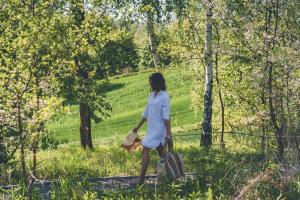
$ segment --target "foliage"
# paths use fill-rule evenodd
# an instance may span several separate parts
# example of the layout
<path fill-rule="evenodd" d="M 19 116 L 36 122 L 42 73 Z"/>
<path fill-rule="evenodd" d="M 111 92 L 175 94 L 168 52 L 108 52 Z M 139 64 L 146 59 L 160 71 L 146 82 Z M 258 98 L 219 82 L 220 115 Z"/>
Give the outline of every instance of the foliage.
<path fill-rule="evenodd" d="M 98 52 L 100 52 L 108 39 L 108 35 L 111 28 L 111 21 L 107 15 L 101 15 L 97 10 L 97 6 L 85 12 L 81 1 L 74 1 L 67 15 L 73 20 L 68 21 L 66 17 L 61 18 L 59 25 L 63 32 L 61 33 L 62 40 L 61 42 L 65 49 L 60 56 L 62 60 L 64 60 L 60 74 L 57 74 L 60 83 L 60 95 L 64 97 L 66 100 L 65 104 L 78 104 L 82 103 L 88 106 L 92 113 L 92 118 L 97 122 L 99 122 L 109 115 L 110 106 L 105 97 L 96 87 L 97 73 L 95 72 L 101 72 L 101 80 L 107 76 L 104 66 L 99 61 L 99 57 Z M 79 15 L 83 15 L 81 19 Z"/>
<path fill-rule="evenodd" d="M 167 36 L 162 33 L 158 35 L 159 47 L 158 45 L 157 53 L 159 54 L 161 62 L 162 67 L 167 67 L 172 63 L 177 64 L 176 61 L 176 57 L 171 54 L 171 50 L 170 43 L 168 43 Z M 148 43 L 144 48 L 140 51 L 141 57 L 140 65 L 142 69 L 150 68 L 154 68 L 155 67 L 154 64 L 152 57 L 151 58 L 150 47 Z"/>
<path fill-rule="evenodd" d="M 133 39 L 130 35 L 126 35 L 121 33 L 120 36 L 115 39 L 113 38 L 105 44 L 105 45 L 101 51 L 98 59 L 104 69 L 106 69 L 107 73 L 112 76 L 113 75 L 119 74 L 123 73 L 126 69 L 129 70 L 136 70 L 138 67 L 139 60 L 139 56 L 136 48 L 134 42 L 133 44 Z M 101 72 L 97 71 L 98 76 L 101 77 Z"/>
<path fill-rule="evenodd" d="M 41 199 L 39 190 L 30 191 L 29 185 L 36 179 L 57 179 L 52 192 L 54 199 L 111 199 L 116 198 L 133 199 L 230 199 L 254 176 L 265 170 L 271 170 L 273 175 L 254 186 L 244 198 L 281 199 L 299 199 L 299 173 L 287 183 L 282 180 L 279 162 L 289 165 L 297 165 L 299 161 L 299 118 L 300 114 L 299 85 L 299 22 L 299 2 L 295 0 L 285 1 L 275 0 L 259 1 L 213 0 L 213 50 L 214 68 L 218 63 L 218 76 L 214 73 L 213 112 L 213 130 L 216 134 L 220 126 L 221 116 L 219 95 L 223 97 L 225 108 L 226 149 L 222 150 L 214 147 L 220 136 L 213 134 L 213 145 L 210 150 L 199 148 L 199 123 L 201 115 L 205 72 L 203 55 L 205 36 L 205 17 L 206 1 L 168 0 L 164 1 L 142 0 L 110 0 L 106 1 L 92 0 L 87 1 L 75 0 L 25 1 L 9 0 L 0 2 L 0 167 L 1 184 L 20 184 L 15 188 L 4 193 L 15 199 L 22 199 L 30 193 L 37 199 Z M 148 76 L 156 70 L 140 71 L 153 66 L 153 47 L 147 43 L 151 33 L 157 45 L 156 51 L 164 68 L 155 69 L 163 73 L 167 81 L 167 89 L 171 99 L 172 130 L 177 150 L 184 155 L 187 171 L 197 171 L 196 179 L 185 182 L 179 181 L 166 185 L 159 185 L 155 190 L 145 185 L 137 189 L 108 191 L 95 191 L 86 179 L 92 177 L 129 174 L 136 175 L 139 170 L 140 153 L 136 152 L 129 155 L 119 148 L 119 143 L 140 117 L 149 93 Z M 93 124 L 93 136 L 96 141 L 95 151 L 84 151 L 77 146 L 77 135 L 79 124 L 78 109 L 82 104 L 86 106 L 97 124 Z M 149 172 L 154 172 L 157 155 L 152 151 Z M 122 70 L 129 67 L 137 72 L 122 74 Z M 274 150 L 278 150 L 278 159 L 274 156 Z M 222 91 L 221 95 L 214 91 Z M 144 134 L 144 128 L 139 135 Z M 114 78 L 108 77 L 117 74 Z"/>
<path fill-rule="evenodd" d="M 48 120 L 56 109 L 56 106 L 51 104 L 51 98 L 49 97 L 53 92 L 53 83 L 52 85 L 53 75 L 57 62 L 53 59 L 56 55 L 56 46 L 52 39 L 55 33 L 54 26 L 56 19 L 55 8 L 51 6 L 59 1 L 37 2 L 33 2 L 30 5 L 24 2 L 14 1 L 7 1 L 0 4 L 5 7 L 1 16 L 1 36 L 0 43 L 1 47 L 0 66 L 0 90 L 2 94 L 0 101 L 0 111 L 1 144 L 4 143 L 10 154 L 8 166 L 14 166 L 16 162 L 12 160 L 16 150 L 20 150 L 20 161 L 22 168 L 22 180 L 24 184 L 24 194 L 31 196 L 31 188 L 34 178 L 29 174 L 25 157 L 28 150 L 36 152 L 39 141 L 39 137 L 44 133 L 44 125 L 46 120 Z M 31 168 L 35 171 L 36 165 Z"/>

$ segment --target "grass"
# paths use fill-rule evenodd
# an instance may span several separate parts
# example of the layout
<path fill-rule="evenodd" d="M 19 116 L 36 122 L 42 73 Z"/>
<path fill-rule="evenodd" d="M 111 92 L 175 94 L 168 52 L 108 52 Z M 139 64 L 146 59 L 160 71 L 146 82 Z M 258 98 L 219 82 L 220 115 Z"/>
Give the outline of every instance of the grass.
<path fill-rule="evenodd" d="M 266 169 L 274 168 L 272 162 L 266 162 L 265 158 L 263 154 L 250 152 L 241 152 L 228 150 L 224 151 L 214 147 L 208 151 L 199 147 L 195 137 L 189 142 L 177 141 L 176 151 L 181 153 L 184 158 L 186 171 L 193 171 L 197 172 L 196 180 L 185 184 L 179 181 L 171 184 L 161 185 L 157 186 L 156 197 L 151 189 L 124 190 L 118 191 L 118 189 L 109 192 L 105 191 L 95 191 L 87 184 L 86 186 L 85 179 L 92 177 L 126 175 L 137 175 L 140 169 L 140 152 L 136 151 L 130 154 L 126 152 L 117 145 L 103 145 L 100 147 L 96 147 L 94 151 L 86 151 L 80 148 L 78 144 L 73 144 L 63 147 L 58 150 L 48 150 L 39 153 L 40 160 L 38 173 L 41 179 L 51 179 L 58 180 L 58 185 L 54 192 L 61 199 L 68 199 L 69 196 L 74 196 L 74 199 L 83 199 L 82 195 L 86 193 L 91 193 L 102 199 L 108 196 L 112 199 L 123 197 L 123 199 L 156 199 L 194 199 L 189 197 L 194 194 L 199 199 L 207 199 L 207 191 L 212 190 L 213 198 L 228 199 L 253 176 Z M 281 195 L 287 199 L 293 199 L 297 191 L 290 195 L 290 189 L 295 190 L 297 183 L 291 183 L 283 189 L 279 189 L 267 183 L 262 183 L 255 186 L 253 194 L 264 199 L 273 199 Z M 152 150 L 148 174 L 154 173 L 154 168 L 159 158 L 156 152 Z M 78 188 L 74 190 L 71 188 Z"/>
<path fill-rule="evenodd" d="M 95 147 L 94 151 L 84 150 L 79 146 L 79 120 L 78 105 L 70 106 L 70 112 L 58 114 L 57 118 L 47 124 L 47 128 L 54 133 L 55 137 L 59 139 L 67 139 L 69 143 L 62 145 L 56 150 L 38 151 L 38 166 L 37 175 L 39 179 L 47 179 L 58 180 L 57 185 L 51 191 L 52 199 L 174 199 L 231 199 L 234 193 L 240 189 L 251 178 L 263 170 L 276 167 L 275 163 L 257 151 L 259 142 L 245 137 L 238 139 L 227 134 L 225 135 L 226 150 L 220 150 L 217 145 L 218 141 L 216 135 L 213 136 L 213 146 L 209 151 L 204 148 L 199 148 L 199 124 L 201 117 L 192 112 L 190 94 L 192 87 L 191 80 L 183 76 L 179 68 L 173 68 L 164 72 L 168 88 L 167 89 L 171 99 L 171 110 L 172 128 L 174 139 L 175 150 L 183 155 L 186 171 L 194 171 L 198 174 L 196 180 L 184 184 L 177 182 L 166 185 L 160 185 L 154 193 L 152 189 L 142 188 L 131 190 L 100 191 L 93 191 L 89 185 L 85 182 L 86 178 L 106 176 L 131 175 L 138 175 L 140 168 L 140 151 L 136 151 L 130 154 L 123 149 L 119 147 L 121 141 L 130 129 L 136 126 L 141 116 L 149 94 L 148 78 L 152 71 L 131 74 L 127 76 L 120 76 L 112 78 L 107 84 L 99 83 L 99 87 L 103 88 L 113 108 L 111 117 L 100 123 L 92 125 L 92 134 Z M 279 189 L 268 183 L 259 183 L 249 194 L 249 198 L 274 199 L 284 199 L 298 199 L 300 193 L 299 176 L 294 181 Z M 154 173 L 156 164 L 159 158 L 155 151 L 151 151 L 151 157 L 147 174 Z M 14 183 L 21 178 L 20 168 L 12 172 L 10 183 Z M 144 135 L 146 126 L 140 132 Z M 28 155 L 28 163 L 31 159 Z"/>
<path fill-rule="evenodd" d="M 118 141 L 124 137 L 130 130 L 137 125 L 146 104 L 149 93 L 148 77 L 153 71 L 141 73 L 126 76 L 112 78 L 109 82 L 98 86 L 103 88 L 113 109 L 110 117 L 99 123 L 92 123 L 92 136 L 95 143 L 111 142 Z M 192 110 L 190 94 L 192 84 L 189 80 L 185 80 L 181 74 L 179 69 L 173 69 L 164 74 L 165 75 L 167 86 L 167 91 L 171 99 L 171 108 L 172 128 L 175 132 L 184 128 L 188 129 L 199 122 L 199 116 L 195 116 Z M 72 106 L 69 113 L 60 114 L 56 119 L 47 124 L 48 129 L 54 132 L 55 137 L 59 139 L 66 139 L 71 142 L 79 142 L 79 117 L 78 106 Z M 142 136 L 145 132 L 146 126 L 144 126 L 141 132 Z"/>

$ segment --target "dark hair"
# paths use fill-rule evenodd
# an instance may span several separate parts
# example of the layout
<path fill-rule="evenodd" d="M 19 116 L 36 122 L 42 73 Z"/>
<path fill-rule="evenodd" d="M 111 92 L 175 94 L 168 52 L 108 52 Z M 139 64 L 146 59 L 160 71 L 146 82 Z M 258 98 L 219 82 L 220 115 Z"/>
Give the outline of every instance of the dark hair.
<path fill-rule="evenodd" d="M 165 91 L 166 89 L 166 87 L 165 80 L 162 74 L 158 72 L 156 73 L 154 73 L 150 75 L 149 79 L 151 87 L 151 90 L 154 91 L 162 91 L 160 90 Z"/>

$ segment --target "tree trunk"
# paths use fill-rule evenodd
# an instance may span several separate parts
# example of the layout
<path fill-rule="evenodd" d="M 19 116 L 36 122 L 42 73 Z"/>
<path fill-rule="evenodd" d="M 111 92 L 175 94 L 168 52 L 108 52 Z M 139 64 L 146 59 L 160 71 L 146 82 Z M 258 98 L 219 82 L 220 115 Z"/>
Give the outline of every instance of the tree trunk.
<path fill-rule="evenodd" d="M 261 151 L 264 155 L 266 148 L 266 134 L 265 125 L 263 121 L 262 129 L 261 144 Z"/>
<path fill-rule="evenodd" d="M 270 60 L 269 55 L 269 51 L 271 47 L 271 43 L 270 39 L 267 38 L 265 41 L 266 45 L 266 68 L 268 71 L 268 91 L 269 99 L 268 97 L 269 103 L 269 112 L 272 126 L 275 133 L 276 138 L 278 146 L 278 159 L 281 163 L 282 162 L 284 158 L 284 146 L 282 134 L 282 128 L 278 126 L 276 114 L 274 104 L 273 83 L 273 64 Z M 265 32 L 268 37 L 271 33 L 271 18 L 272 10 L 269 6 L 267 0 L 266 3 L 266 10 L 267 8 L 266 17 L 266 23 Z M 276 37 L 277 29 L 277 19 L 278 21 L 277 17 L 275 20 L 274 37 Z M 278 1 L 277 4 L 277 8 L 275 9 L 278 9 Z M 275 44 L 276 43 L 273 43 L 273 49 Z"/>
<path fill-rule="evenodd" d="M 266 121 L 263 117 L 262 121 L 262 125 L 261 130 L 262 130 L 261 143 L 261 152 L 264 153 L 265 153 L 266 147 L 266 131 L 267 133 L 266 126 Z M 261 101 L 264 108 L 266 107 L 266 104 L 267 100 L 266 102 L 265 87 L 265 82 L 264 80 L 262 84 L 261 88 L 262 86 L 261 97 Z"/>
<path fill-rule="evenodd" d="M 7 159 L 7 153 L 5 145 L 3 143 L 3 137 L 1 133 L 0 135 L 0 164 L 5 163 L 6 163 Z"/>
<path fill-rule="evenodd" d="M 156 68 L 160 66 L 160 59 L 158 53 L 157 55 L 157 50 L 158 44 L 156 36 L 154 30 L 154 17 L 152 12 L 150 11 L 148 11 L 147 14 L 147 24 L 146 26 L 149 39 L 150 48 L 150 52 L 152 56 L 154 64 L 154 65 Z"/>
<path fill-rule="evenodd" d="M 219 75 L 218 70 L 219 57 L 220 39 L 220 35 L 217 27 L 215 27 L 217 38 L 217 49 L 215 53 L 215 64 L 216 76 L 216 80 L 218 87 L 218 94 L 220 103 L 221 115 L 221 128 L 219 138 L 219 144 L 221 149 L 223 149 L 225 148 L 224 137 L 225 117 L 224 114 L 224 104 L 221 90 L 220 85 Z"/>
<path fill-rule="evenodd" d="M 35 181 L 36 177 L 37 161 L 37 155 L 39 139 L 40 133 L 42 132 L 44 124 L 43 123 L 38 121 L 37 127 L 36 130 L 37 134 L 36 137 L 33 138 L 32 144 L 33 162 L 32 172 L 33 172 L 29 182 L 28 189 L 28 198 L 31 199 L 32 199 L 32 194 L 33 188 Z M 35 84 L 36 88 L 36 108 L 37 118 L 39 118 L 40 104 L 41 89 L 40 88 L 39 78 L 37 74 L 36 76 L 36 80 Z"/>
<path fill-rule="evenodd" d="M 224 137 L 225 120 L 224 107 L 224 106 L 221 90 L 219 87 L 218 91 L 220 103 L 221 113 L 221 124 L 220 139 L 220 148 L 223 149 L 225 148 Z"/>
<path fill-rule="evenodd" d="M 274 129 L 278 146 L 278 159 L 280 162 L 283 161 L 284 157 L 284 146 L 282 134 L 282 128 L 279 127 L 277 123 L 276 114 L 274 109 L 273 100 L 273 91 L 272 87 L 273 79 L 273 67 L 271 63 L 269 63 L 269 79 L 268 83 L 269 89 L 269 107 L 271 122 Z"/>
<path fill-rule="evenodd" d="M 212 4 L 211 0 L 207 1 L 206 23 L 206 36 L 205 51 L 206 73 L 206 79 L 204 97 L 204 105 L 203 120 L 202 125 L 201 144 L 202 146 L 209 147 L 212 145 L 212 127 L 211 123 L 212 117 L 212 96 L 213 78 L 212 57 Z"/>
<path fill-rule="evenodd" d="M 87 123 L 88 131 L 86 137 L 87 137 L 86 142 L 87 140 L 87 144 L 89 148 L 89 149 L 93 149 L 92 139 L 91 132 L 91 118 L 92 114 L 89 108 L 88 110 L 88 118 L 87 122 L 89 123 Z"/>
<path fill-rule="evenodd" d="M 28 179 L 26 169 L 25 151 L 25 144 L 26 136 L 23 132 L 23 127 L 21 113 L 21 98 L 19 95 L 17 98 L 17 108 L 18 126 L 18 134 L 20 138 L 20 158 L 21 162 L 22 174 L 24 182 L 26 189 L 28 189 Z"/>
<path fill-rule="evenodd" d="M 92 113 L 91 110 L 86 102 L 79 98 L 78 101 L 79 101 L 80 121 L 80 137 L 81 145 L 85 150 L 87 146 L 91 149 L 93 149 L 92 139 L 91 134 L 91 117 Z M 84 1 L 80 0 L 78 0 L 74 6 L 74 18 L 76 26 L 80 27 L 85 19 L 85 10 Z M 81 85 L 82 86 L 86 83 L 84 83 L 89 77 L 88 78 L 88 73 L 79 63 L 79 55 L 75 55 L 74 58 L 74 63 L 77 70 L 77 76 L 79 77 Z"/>
<path fill-rule="evenodd" d="M 37 154 L 38 146 L 39 136 L 41 129 L 41 122 L 38 121 L 38 122 L 36 130 L 37 134 L 36 137 L 33 137 L 32 145 L 33 161 L 33 173 L 30 177 L 29 179 L 28 190 L 28 199 L 31 200 L 32 200 L 32 196 L 33 188 L 36 176 L 37 160 Z M 39 119 L 40 102 L 40 98 L 41 90 L 39 86 L 39 79 L 38 74 L 35 74 L 35 78 L 36 82 L 35 81 L 36 91 L 36 108 L 37 118 Z M 35 14 L 35 1 L 32 1 L 31 4 L 31 9 L 32 15 L 34 18 Z M 37 57 L 33 56 L 33 60 L 34 64 L 33 63 L 33 68 L 36 68 L 36 58 Z"/>
<path fill-rule="evenodd" d="M 84 149 L 85 148 L 88 146 L 91 150 L 93 147 L 91 133 L 91 113 L 89 108 L 85 104 L 81 103 L 79 106 L 80 110 L 80 131 L 81 145 Z"/>
<path fill-rule="evenodd" d="M 297 111 L 296 126 L 296 131 L 294 132 L 294 136 L 295 144 L 298 154 L 298 158 L 300 161 L 300 149 L 299 145 L 300 133 L 300 105 L 299 101 L 300 103 L 300 98 L 298 97 L 299 98 L 297 106 Z"/>

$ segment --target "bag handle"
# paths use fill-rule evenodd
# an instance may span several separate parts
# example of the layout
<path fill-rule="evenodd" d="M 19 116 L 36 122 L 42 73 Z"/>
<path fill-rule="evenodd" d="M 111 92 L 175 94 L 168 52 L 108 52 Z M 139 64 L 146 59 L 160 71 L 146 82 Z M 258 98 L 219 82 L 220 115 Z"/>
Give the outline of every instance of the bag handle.
<path fill-rule="evenodd" d="M 173 144 L 173 140 L 172 137 L 170 138 L 166 138 L 166 142 L 165 143 L 167 147 L 167 152 L 173 152 L 174 150 Z"/>

